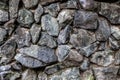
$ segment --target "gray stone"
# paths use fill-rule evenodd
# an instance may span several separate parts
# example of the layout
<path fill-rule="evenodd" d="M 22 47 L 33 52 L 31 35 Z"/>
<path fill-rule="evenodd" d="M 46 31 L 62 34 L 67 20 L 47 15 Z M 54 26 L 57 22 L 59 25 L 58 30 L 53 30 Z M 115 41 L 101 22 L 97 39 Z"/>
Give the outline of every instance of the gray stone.
<path fill-rule="evenodd" d="M 104 51 L 99 51 L 94 53 L 91 58 L 90 61 L 98 65 L 103 66 L 108 66 L 114 62 L 114 52 L 110 50 L 106 50 Z"/>
<path fill-rule="evenodd" d="M 16 27 L 14 23 L 15 23 L 15 19 L 12 19 L 10 20 L 4 24 L 4 27 L 7 31 L 9 36 L 10 35 L 13 33 L 13 32 L 15 28 Z"/>
<path fill-rule="evenodd" d="M 120 40 L 120 31 L 119 26 L 111 26 L 111 34 L 118 40 Z"/>
<path fill-rule="evenodd" d="M 60 4 L 60 8 L 63 9 L 78 9 L 77 2 L 76 0 L 68 0 L 68 1 Z"/>
<path fill-rule="evenodd" d="M 18 62 L 14 62 L 11 64 L 12 68 L 12 69 L 20 71 L 21 69 L 22 71 L 22 65 Z"/>
<path fill-rule="evenodd" d="M 57 44 L 64 44 L 68 42 L 70 37 L 71 27 L 72 26 L 67 25 L 64 29 L 60 31 L 57 42 L 59 43 Z"/>
<path fill-rule="evenodd" d="M 103 18 L 99 18 L 99 26 L 96 32 L 95 31 L 96 39 L 99 41 L 104 41 L 108 40 L 109 36 L 111 35 L 110 30 L 110 24 L 109 26 L 108 21 Z"/>
<path fill-rule="evenodd" d="M 65 60 L 68 56 L 70 50 L 70 46 L 68 45 L 59 45 L 57 49 L 56 54 L 58 58 L 58 61 L 61 62 Z"/>
<path fill-rule="evenodd" d="M 11 61 L 14 56 L 16 52 L 15 53 L 16 47 L 17 46 L 15 40 L 11 38 L 12 39 L 10 39 L 3 44 L 0 48 L 0 54 L 1 56 L 6 58 L 6 61 L 5 59 L 3 63 L 7 63 Z"/>
<path fill-rule="evenodd" d="M 41 26 L 37 24 L 34 23 L 30 29 L 30 33 L 32 38 L 32 42 L 35 43 L 39 40 L 40 35 L 41 31 Z"/>
<path fill-rule="evenodd" d="M 4 41 L 6 37 L 7 33 L 7 31 L 5 29 L 1 28 L 0 29 L 0 46 Z"/>
<path fill-rule="evenodd" d="M 41 61 L 48 64 L 51 63 L 56 62 L 57 61 L 57 57 L 56 56 L 53 49 L 46 47 L 44 47 L 36 45 L 31 45 L 30 47 L 22 48 L 18 50 L 19 52 L 32 57 Z"/>
<path fill-rule="evenodd" d="M 18 48 L 27 47 L 25 46 L 30 46 L 31 42 L 30 44 L 31 38 L 29 29 L 23 28 L 18 27 L 15 32 L 14 34 L 15 40 L 18 46 Z"/>
<path fill-rule="evenodd" d="M 9 0 L 9 7 L 10 19 L 17 18 L 18 13 L 16 12 L 18 12 L 18 8 L 20 0 Z"/>
<path fill-rule="evenodd" d="M 73 68 L 69 68 L 65 70 L 59 72 L 48 77 L 50 78 L 47 79 L 52 80 L 80 80 L 80 78 L 79 69 L 74 67 Z"/>
<path fill-rule="evenodd" d="M 15 72 L 10 78 L 10 80 L 15 80 L 19 79 L 21 75 L 20 74 L 20 73 Z"/>
<path fill-rule="evenodd" d="M 83 57 L 80 53 L 79 54 L 77 50 L 73 49 L 71 49 L 68 55 L 67 61 L 68 60 L 79 62 L 82 62 L 83 58 Z"/>
<path fill-rule="evenodd" d="M 107 42 L 100 42 L 98 50 L 101 51 L 105 51 L 103 50 L 107 49 Z"/>
<path fill-rule="evenodd" d="M 119 8 L 120 10 L 120 6 L 115 4 L 105 3 L 102 2 L 100 7 L 99 14 L 103 15 L 104 16 L 113 24 L 120 24 L 120 13 L 119 15 L 120 11 Z"/>
<path fill-rule="evenodd" d="M 93 69 L 95 76 L 96 80 L 118 80 L 116 78 L 117 78 L 116 75 L 117 77 L 117 73 L 119 68 L 118 66 L 114 66 L 112 67 L 94 67 Z"/>
<path fill-rule="evenodd" d="M 92 43 L 96 41 L 95 36 L 93 33 L 86 30 L 80 29 L 76 29 L 78 30 L 74 30 L 74 32 L 70 37 L 70 43 L 74 46 L 72 47 L 78 48 L 82 48 L 86 47 Z"/>
<path fill-rule="evenodd" d="M 56 17 L 58 14 L 60 10 L 60 8 L 59 3 L 55 3 L 51 4 L 49 6 L 45 7 L 45 12 L 50 14 L 51 16 Z"/>
<path fill-rule="evenodd" d="M 112 50 L 116 50 L 120 49 L 120 41 L 117 41 L 114 37 L 110 37 L 109 40 L 109 45 Z"/>
<path fill-rule="evenodd" d="M 57 45 L 56 41 L 53 39 L 53 37 L 44 32 L 42 32 L 41 35 L 40 39 L 38 43 L 38 45 L 47 46 L 51 48 L 55 48 Z"/>
<path fill-rule="evenodd" d="M 46 66 L 46 64 L 34 58 L 26 56 L 27 55 L 20 54 L 16 54 L 15 59 L 15 60 L 19 62 L 24 66 L 28 67 L 29 68 L 36 68 Z"/>
<path fill-rule="evenodd" d="M 57 1 L 63 1 L 61 0 L 50 0 L 44 1 L 46 0 L 40 0 L 40 2 L 42 5 L 46 5 Z"/>
<path fill-rule="evenodd" d="M 47 75 L 45 73 L 41 72 L 38 74 L 38 79 L 36 80 L 48 80 L 47 77 Z"/>
<path fill-rule="evenodd" d="M 97 21 L 98 16 L 97 13 L 92 12 L 88 11 L 76 11 L 74 15 L 74 27 L 77 27 L 85 29 L 97 29 L 98 23 L 98 19 Z"/>
<path fill-rule="evenodd" d="M 80 53 L 85 56 L 88 57 L 94 53 L 97 49 L 98 47 L 97 43 L 92 43 L 94 44 L 91 44 L 83 48 L 80 48 L 79 54 Z"/>
<path fill-rule="evenodd" d="M 43 7 L 39 4 L 37 8 L 35 9 L 34 18 L 36 22 L 36 23 L 40 22 L 41 17 L 44 11 L 43 12 Z"/>
<path fill-rule="evenodd" d="M 57 19 L 59 23 L 60 24 L 71 21 L 73 18 L 74 12 L 76 11 L 73 10 L 65 9 L 61 11 L 58 16 Z"/>
<path fill-rule="evenodd" d="M 18 17 L 17 20 L 22 26 L 26 25 L 29 25 L 33 23 L 34 21 L 33 15 L 32 12 L 26 9 L 20 9 L 18 13 Z M 27 26 L 25 26 L 25 27 L 26 27 Z"/>
<path fill-rule="evenodd" d="M 7 71 L 9 71 L 11 69 L 11 65 L 3 65 L 5 66 L 0 66 L 0 72 Z"/>
<path fill-rule="evenodd" d="M 5 22 L 9 20 L 8 12 L 3 10 L 0 10 L 0 22 Z"/>
<path fill-rule="evenodd" d="M 83 71 L 88 70 L 90 65 L 90 63 L 88 59 L 84 59 L 84 60 L 80 66 L 80 69 Z"/>
<path fill-rule="evenodd" d="M 3 10 L 8 10 L 8 4 L 7 6 L 6 2 L 2 1 L 0 1 L 0 9 Z"/>
<path fill-rule="evenodd" d="M 43 16 L 42 17 L 41 21 L 42 29 L 46 31 L 47 31 L 48 34 L 52 36 L 58 36 L 59 30 L 59 26 L 56 18 L 53 17 L 48 14 Z"/>
<path fill-rule="evenodd" d="M 27 69 L 27 70 L 23 72 L 22 77 L 22 79 L 20 80 L 37 80 L 37 73 L 33 70 Z"/>
<path fill-rule="evenodd" d="M 120 65 L 120 50 L 118 50 L 115 54 L 115 63 L 116 65 Z"/>
<path fill-rule="evenodd" d="M 22 0 L 26 8 L 32 8 L 38 4 L 39 0 Z"/>

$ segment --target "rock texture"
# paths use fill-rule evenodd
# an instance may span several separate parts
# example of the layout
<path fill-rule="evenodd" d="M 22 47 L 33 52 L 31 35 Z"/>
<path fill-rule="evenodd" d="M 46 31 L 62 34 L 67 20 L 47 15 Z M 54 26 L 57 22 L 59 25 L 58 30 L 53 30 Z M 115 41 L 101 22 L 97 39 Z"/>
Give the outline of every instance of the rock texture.
<path fill-rule="evenodd" d="M 0 0 L 0 80 L 120 80 L 120 0 Z"/>

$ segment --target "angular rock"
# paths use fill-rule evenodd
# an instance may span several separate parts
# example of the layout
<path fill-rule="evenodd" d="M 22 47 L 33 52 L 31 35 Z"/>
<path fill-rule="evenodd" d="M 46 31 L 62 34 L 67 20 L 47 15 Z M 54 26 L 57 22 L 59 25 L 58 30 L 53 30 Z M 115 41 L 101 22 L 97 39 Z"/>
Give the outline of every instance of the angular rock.
<path fill-rule="evenodd" d="M 77 27 L 85 29 L 97 29 L 98 23 L 98 19 L 97 21 L 98 17 L 97 13 L 92 12 L 88 11 L 76 11 L 74 15 L 74 27 Z"/>
<path fill-rule="evenodd" d="M 39 40 L 40 35 L 41 31 L 41 26 L 37 24 L 34 23 L 30 29 L 30 33 L 32 38 L 32 42 L 35 43 Z"/>
<path fill-rule="evenodd" d="M 107 49 L 107 45 L 106 47 L 107 43 L 108 42 L 100 42 L 98 50 L 101 51 L 105 51 L 103 50 Z"/>
<path fill-rule="evenodd" d="M 110 47 L 112 50 L 116 50 L 120 49 L 120 41 L 118 41 L 113 37 L 111 36 L 109 39 L 109 43 Z"/>
<path fill-rule="evenodd" d="M 118 40 L 120 40 L 120 31 L 119 27 L 115 26 L 117 27 L 113 26 L 111 28 L 111 34 Z"/>
<path fill-rule="evenodd" d="M 73 19 L 74 13 L 76 11 L 73 10 L 65 9 L 61 11 L 58 16 L 57 19 L 60 25 L 61 24 L 66 23 L 66 24 Z"/>
<path fill-rule="evenodd" d="M 99 26 L 96 32 L 95 31 L 96 39 L 99 41 L 104 41 L 108 40 L 109 36 L 111 35 L 110 30 L 110 24 L 109 26 L 108 21 L 103 18 L 99 18 Z"/>
<path fill-rule="evenodd" d="M 117 77 L 116 78 L 119 67 L 118 66 L 115 66 L 111 67 L 97 67 L 93 68 L 93 69 L 95 76 L 96 80 L 118 80 L 116 79 Z"/>
<path fill-rule="evenodd" d="M 34 18 L 36 22 L 36 23 L 40 22 L 41 17 L 44 11 L 43 12 L 43 7 L 39 4 L 37 8 L 35 9 Z"/>
<path fill-rule="evenodd" d="M 50 14 L 51 16 L 56 17 L 58 14 L 60 10 L 60 8 L 59 3 L 55 3 L 51 4 L 49 6 L 45 7 L 45 12 Z"/>
<path fill-rule="evenodd" d="M 75 0 L 68 0 L 68 1 L 60 4 L 60 8 L 63 9 L 78 9 L 77 1 Z"/>
<path fill-rule="evenodd" d="M 116 52 L 115 55 L 115 63 L 116 65 L 120 65 L 120 50 Z"/>
<path fill-rule="evenodd" d="M 83 60 L 83 56 L 79 53 L 78 54 L 77 50 L 71 49 L 68 55 L 68 56 L 67 60 L 76 61 L 77 62 L 81 62 Z"/>
<path fill-rule="evenodd" d="M 58 56 L 58 61 L 61 62 L 65 60 L 68 56 L 70 50 L 70 46 L 66 45 L 59 45 L 56 52 L 57 58 Z"/>
<path fill-rule="evenodd" d="M 80 69 L 83 71 L 88 70 L 90 65 L 90 63 L 88 59 L 84 59 L 84 60 L 80 66 Z"/>
<path fill-rule="evenodd" d="M 80 49 L 79 53 L 80 53 L 85 56 L 88 57 L 94 53 L 97 49 L 98 47 L 97 43 L 92 43 L 94 44 L 91 44 L 85 47 Z"/>
<path fill-rule="evenodd" d="M 32 8 L 38 4 L 39 0 L 22 0 L 26 8 Z"/>
<path fill-rule="evenodd" d="M 66 29 L 61 30 L 59 34 L 57 42 L 59 43 L 57 44 L 64 44 L 68 42 L 70 37 L 71 28 L 72 27 L 68 25 L 64 28 Z"/>
<path fill-rule="evenodd" d="M 25 71 L 24 72 L 22 75 L 22 79 L 20 80 L 37 80 L 37 73 L 33 70 L 28 69 Z"/>
<path fill-rule="evenodd" d="M 15 23 L 15 19 L 12 19 L 10 20 L 4 24 L 4 27 L 7 31 L 9 36 L 10 35 L 11 35 L 15 29 L 16 25 L 13 23 Z"/>
<path fill-rule="evenodd" d="M 100 51 L 96 52 L 93 54 L 91 60 L 90 58 L 91 62 L 92 62 L 98 65 L 103 66 L 108 66 L 114 62 L 114 52 L 110 50 L 106 50 L 104 51 Z"/>
<path fill-rule="evenodd" d="M 30 47 L 22 48 L 18 50 L 19 52 L 34 58 L 39 60 L 43 62 L 48 64 L 51 63 L 58 61 L 57 60 L 57 58 L 55 54 L 53 49 L 46 47 L 44 47 L 36 45 L 31 45 Z"/>
<path fill-rule="evenodd" d="M 72 47 L 78 48 L 82 48 L 86 47 L 92 43 L 96 41 L 95 36 L 93 33 L 86 30 L 80 29 L 76 29 L 78 30 L 74 30 L 74 32 L 70 37 L 70 43 L 74 46 Z"/>
<path fill-rule="evenodd" d="M 7 71 L 9 71 L 11 69 L 11 65 L 3 65 L 5 66 L 0 66 L 0 72 Z"/>
<path fill-rule="evenodd" d="M 3 62 L 3 63 L 7 63 L 11 61 L 13 58 L 16 52 L 15 52 L 17 44 L 16 44 L 15 40 L 11 38 L 12 39 L 10 39 L 3 44 L 0 48 L 0 55 L 3 55 L 1 56 L 6 58 Z M 2 61 L 1 60 L 1 62 L 2 62 Z"/>
<path fill-rule="evenodd" d="M 32 12 L 26 9 L 20 9 L 18 13 L 18 19 L 17 17 L 18 24 L 19 22 L 22 26 L 26 25 L 28 25 L 29 28 L 29 25 L 33 23 L 34 21 L 33 15 Z M 25 27 L 26 27 L 27 26 L 25 26 Z"/>
<path fill-rule="evenodd" d="M 18 48 L 27 47 L 25 46 L 30 46 L 31 42 L 30 44 L 31 39 L 30 32 L 28 29 L 24 28 L 22 28 L 18 27 L 15 32 L 14 34 L 15 40 L 18 46 Z"/>
<path fill-rule="evenodd" d="M 8 10 L 8 4 L 7 6 L 6 2 L 2 1 L 0 1 L 0 9 L 3 10 Z"/>
<path fill-rule="evenodd" d="M 40 2 L 42 5 L 46 5 L 57 1 L 63 1 L 61 0 L 50 0 L 44 1 L 46 0 L 40 0 Z"/>
<path fill-rule="evenodd" d="M 120 6 L 115 4 L 105 3 L 102 2 L 100 7 L 99 14 L 103 15 L 104 16 L 113 24 L 120 24 L 120 13 L 119 15 L 120 11 Z"/>
<path fill-rule="evenodd" d="M 26 56 L 27 55 L 20 54 L 16 54 L 15 59 L 15 60 L 19 62 L 24 66 L 28 67 L 29 68 L 36 68 L 46 66 L 46 64 L 34 58 Z"/>
<path fill-rule="evenodd" d="M 3 10 L 0 10 L 0 22 L 5 22 L 9 20 L 8 12 Z"/>
<path fill-rule="evenodd" d="M 38 45 L 47 46 L 51 48 L 55 48 L 57 45 L 56 41 L 53 39 L 53 37 L 44 32 L 42 32 L 41 35 L 40 39 L 38 43 Z"/>
<path fill-rule="evenodd" d="M 48 77 L 50 78 L 47 79 L 52 80 L 80 80 L 80 78 L 79 69 L 74 67 L 75 68 L 69 68 L 65 70 L 59 72 Z"/>
<path fill-rule="evenodd" d="M 6 37 L 7 33 L 7 31 L 5 29 L 1 28 L 0 29 L 0 46 L 4 41 Z"/>
<path fill-rule="evenodd" d="M 19 79 L 21 75 L 19 74 L 21 73 L 15 72 L 10 78 L 10 80 L 15 80 Z"/>
<path fill-rule="evenodd" d="M 42 17 L 41 21 L 42 29 L 46 31 L 47 31 L 48 34 L 52 36 L 58 36 L 59 30 L 59 26 L 56 18 L 53 17 L 48 14 L 43 16 Z"/>
<path fill-rule="evenodd" d="M 18 12 L 17 14 L 19 5 L 20 0 L 9 0 L 9 7 L 10 19 L 17 18 Z"/>
<path fill-rule="evenodd" d="M 47 77 L 47 75 L 45 73 L 41 72 L 38 74 L 38 79 L 36 80 L 48 80 Z"/>

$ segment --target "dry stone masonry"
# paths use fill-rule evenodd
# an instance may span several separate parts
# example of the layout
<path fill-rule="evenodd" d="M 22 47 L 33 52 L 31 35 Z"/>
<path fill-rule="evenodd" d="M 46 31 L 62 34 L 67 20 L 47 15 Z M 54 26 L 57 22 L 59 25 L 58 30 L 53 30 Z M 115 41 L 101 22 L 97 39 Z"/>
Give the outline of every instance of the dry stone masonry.
<path fill-rule="evenodd" d="M 120 0 L 0 0 L 0 80 L 120 80 Z"/>

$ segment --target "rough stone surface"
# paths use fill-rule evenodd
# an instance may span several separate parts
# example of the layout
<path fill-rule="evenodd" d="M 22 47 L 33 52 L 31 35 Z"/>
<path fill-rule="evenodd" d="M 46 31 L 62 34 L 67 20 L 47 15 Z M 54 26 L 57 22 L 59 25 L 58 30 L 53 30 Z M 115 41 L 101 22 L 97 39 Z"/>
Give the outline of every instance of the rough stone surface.
<path fill-rule="evenodd" d="M 120 11 L 120 6 L 115 4 L 105 3 L 101 3 L 100 10 L 99 9 L 99 14 L 103 15 L 104 16 L 113 24 L 120 24 L 120 13 L 119 15 Z"/>
<path fill-rule="evenodd" d="M 115 26 L 117 27 L 113 26 L 111 28 L 111 34 L 118 40 L 120 40 L 120 31 L 119 27 Z"/>
<path fill-rule="evenodd" d="M 120 65 L 120 50 L 116 52 L 118 53 L 115 54 L 115 63 L 116 65 Z"/>
<path fill-rule="evenodd" d="M 2 44 L 6 37 L 7 33 L 7 31 L 5 29 L 1 28 L 0 29 L 0 44 Z"/>
<path fill-rule="evenodd" d="M 35 43 L 39 40 L 41 30 L 41 26 L 37 24 L 33 24 L 30 30 L 30 33 L 32 38 L 32 42 Z"/>
<path fill-rule="evenodd" d="M 98 21 L 97 20 L 98 16 L 97 13 L 86 11 L 76 11 L 74 15 L 74 27 L 77 27 L 85 29 L 96 29 L 98 25 Z"/>
<path fill-rule="evenodd" d="M 5 22 L 9 20 L 8 13 L 7 11 L 1 10 L 0 11 L 0 22 Z"/>
<path fill-rule="evenodd" d="M 40 0 L 22 0 L 24 4 L 25 7 L 27 8 L 31 8 L 37 5 L 39 1 Z"/>
<path fill-rule="evenodd" d="M 58 36 L 59 30 L 59 26 L 56 18 L 53 17 L 48 14 L 46 15 L 44 15 L 41 20 L 41 25 L 43 30 L 47 31 L 48 34 L 52 36 Z"/>
<path fill-rule="evenodd" d="M 44 32 L 42 32 L 41 35 L 40 39 L 38 43 L 38 45 L 47 46 L 51 48 L 55 48 L 57 45 L 56 41 L 53 39 L 53 37 Z"/>

